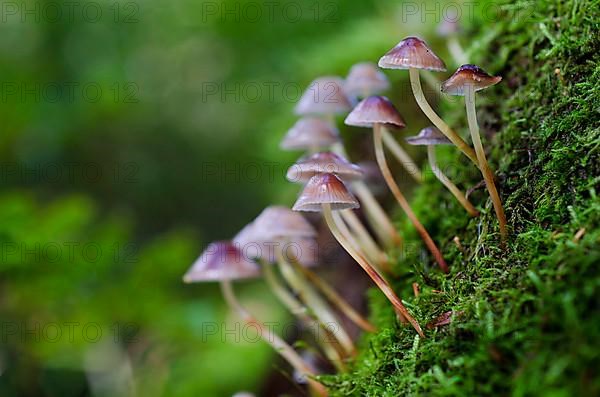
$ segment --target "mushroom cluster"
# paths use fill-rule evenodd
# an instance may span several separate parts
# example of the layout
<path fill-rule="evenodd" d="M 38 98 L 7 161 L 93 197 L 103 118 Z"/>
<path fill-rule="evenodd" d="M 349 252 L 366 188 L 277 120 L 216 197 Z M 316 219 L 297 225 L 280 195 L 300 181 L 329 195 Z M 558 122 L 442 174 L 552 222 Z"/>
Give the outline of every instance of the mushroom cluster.
<path fill-rule="evenodd" d="M 391 87 L 388 79 L 375 63 L 361 62 L 353 66 L 345 79 L 334 76 L 319 77 L 312 82 L 294 108 L 299 118 L 279 143 L 282 149 L 304 151 L 305 155 L 288 169 L 286 176 L 289 181 L 304 185 L 293 207 L 269 206 L 231 240 L 211 243 L 184 276 L 184 282 L 219 281 L 225 301 L 242 320 L 257 327 L 263 337 L 293 368 L 296 378 L 306 385 L 312 395 L 327 396 L 327 389 L 317 381 L 318 367 L 279 336 L 270 331 L 240 303 L 233 291 L 232 281 L 262 277 L 276 298 L 310 331 L 315 346 L 310 355 L 324 358 L 336 371 L 345 371 L 348 362 L 357 352 L 347 327 L 349 322 L 368 333 L 376 331 L 375 327 L 343 298 L 340 293 L 314 270 L 320 261 L 318 235 L 313 225 L 299 212 L 320 212 L 326 225 L 335 239 L 367 274 L 390 302 L 400 322 L 411 326 L 423 338 L 425 332 L 388 282 L 394 249 L 403 245 L 403 240 L 366 181 L 367 169 L 350 161 L 336 125 L 336 116 L 345 115 L 345 125 L 372 129 L 374 156 L 381 176 L 406 216 L 420 236 L 438 267 L 445 273 L 450 272 L 442 252 L 412 209 L 408 200 L 395 180 L 386 157 L 386 147 L 416 183 L 423 181 L 421 169 L 394 137 L 392 131 L 407 128 L 404 119 L 391 101 L 381 94 Z M 429 166 L 444 187 L 448 189 L 470 216 L 478 217 L 479 211 L 466 196 L 441 170 L 436 160 L 435 145 L 453 145 L 473 162 L 482 174 L 498 219 L 502 243 L 507 239 L 506 219 L 498 191 L 480 137 L 475 108 L 475 93 L 500 82 L 501 78 L 491 76 L 475 65 L 463 65 L 442 85 L 441 90 L 449 95 L 464 96 L 472 147 L 436 113 L 423 94 L 419 71 L 446 72 L 446 65 L 422 39 L 408 36 L 379 59 L 378 66 L 383 69 L 407 69 L 416 103 L 433 125 L 404 140 L 407 144 L 426 146 Z M 456 39 L 456 26 L 446 26 L 442 30 Z M 419 286 L 412 285 L 417 295 Z"/>

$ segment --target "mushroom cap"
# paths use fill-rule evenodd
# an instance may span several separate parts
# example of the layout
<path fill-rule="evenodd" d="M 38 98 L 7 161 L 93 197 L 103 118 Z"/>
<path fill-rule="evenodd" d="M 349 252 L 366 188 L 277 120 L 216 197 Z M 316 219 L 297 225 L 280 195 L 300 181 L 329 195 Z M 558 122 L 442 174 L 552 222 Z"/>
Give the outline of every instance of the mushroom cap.
<path fill-rule="evenodd" d="M 294 125 L 287 133 L 280 144 L 281 148 L 287 150 L 304 150 L 315 147 L 327 147 L 332 145 L 340 140 L 337 128 L 330 122 L 320 118 L 312 117 L 303 117 L 297 121 Z"/>
<path fill-rule="evenodd" d="M 474 87 L 475 91 L 479 91 L 496 84 L 502 80 L 502 77 L 498 76 L 492 76 L 476 65 L 468 64 L 459 67 L 453 75 L 449 79 L 442 83 L 441 90 L 445 93 L 455 96 L 465 96 L 465 87 L 469 85 Z"/>
<path fill-rule="evenodd" d="M 277 238 L 300 237 L 314 237 L 318 234 L 314 228 L 303 216 L 288 208 L 281 206 L 269 206 L 263 210 L 253 222 L 254 235 L 263 240 L 267 240 Z"/>
<path fill-rule="evenodd" d="M 359 208 L 360 206 L 358 201 L 350 192 L 342 181 L 335 174 L 328 173 L 324 174 L 318 174 L 314 176 L 309 180 L 301 194 L 294 205 L 293 210 L 297 211 L 318 212 L 322 210 L 321 204 L 330 204 L 332 210 L 337 210 Z"/>
<path fill-rule="evenodd" d="M 265 209 L 255 220 L 247 225 L 234 237 L 233 241 L 246 256 L 252 258 L 260 258 L 269 263 L 277 262 L 277 255 L 278 249 L 284 256 L 294 255 L 303 266 L 313 266 L 317 264 L 318 249 L 316 239 L 317 232 L 304 217 L 288 208 L 280 206 L 270 206 Z"/>
<path fill-rule="evenodd" d="M 332 152 L 320 152 L 313 154 L 308 157 L 299 159 L 296 163 L 289 168 L 285 177 L 291 182 L 304 183 L 308 182 L 311 178 L 317 174 L 328 173 L 332 173 L 344 180 L 357 180 L 363 178 L 363 172 L 359 166 L 351 163 L 343 157 Z"/>
<path fill-rule="evenodd" d="M 342 78 L 335 76 L 327 76 L 314 79 L 301 97 L 295 108 L 296 115 L 319 115 L 340 114 L 347 113 L 352 107 L 350 100 L 344 90 L 344 82 Z"/>
<path fill-rule="evenodd" d="M 390 88 L 390 83 L 385 74 L 379 70 L 375 64 L 371 62 L 361 62 L 352 66 L 346 79 L 344 88 L 347 94 L 354 97 L 358 97 L 374 95 L 378 94 Z"/>
<path fill-rule="evenodd" d="M 356 105 L 356 106 L 344 121 L 346 125 L 362 127 L 371 127 L 376 123 L 391 125 L 401 128 L 405 127 L 405 123 L 401 116 L 391 101 L 387 98 L 383 96 L 371 96 L 364 99 Z"/>
<path fill-rule="evenodd" d="M 437 128 L 433 126 L 429 126 L 421 130 L 417 136 L 413 136 L 405 138 L 406 142 L 411 145 L 452 145 L 452 142 Z"/>
<path fill-rule="evenodd" d="M 381 57 L 378 63 L 379 67 L 387 69 L 407 69 L 412 68 L 436 71 L 446 71 L 446 67 L 444 63 L 431 49 L 423 40 L 415 37 L 407 37 L 398 43 L 395 47 L 388 51 L 385 55 Z"/>
<path fill-rule="evenodd" d="M 232 242 L 226 241 L 218 241 L 210 244 L 201 255 L 194 263 L 184 276 L 185 283 L 230 280 L 234 280 L 254 278 L 260 277 L 261 273 L 259 266 L 253 261 L 245 257 L 242 253 Z"/>

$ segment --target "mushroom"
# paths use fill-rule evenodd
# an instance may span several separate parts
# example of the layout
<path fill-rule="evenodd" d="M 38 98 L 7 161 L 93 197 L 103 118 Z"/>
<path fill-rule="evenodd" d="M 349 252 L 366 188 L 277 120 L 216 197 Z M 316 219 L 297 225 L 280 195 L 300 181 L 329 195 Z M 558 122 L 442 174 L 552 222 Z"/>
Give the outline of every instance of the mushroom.
<path fill-rule="evenodd" d="M 372 95 L 376 95 L 382 93 L 390 88 L 390 84 L 385 74 L 380 71 L 374 63 L 370 62 L 361 62 L 352 66 L 346 78 L 344 87 L 347 94 L 348 95 L 354 98 L 365 98 Z"/>
<path fill-rule="evenodd" d="M 457 64 L 463 64 L 467 62 L 467 56 L 460 43 L 457 36 L 460 30 L 458 16 L 452 19 L 444 18 L 437 27 L 437 34 L 442 37 L 446 38 L 447 47 L 449 52 Z"/>
<path fill-rule="evenodd" d="M 282 250 L 299 239 L 316 236 L 316 230 L 299 214 L 287 208 L 278 206 L 272 206 L 266 208 L 251 224 L 246 244 L 253 243 L 269 246 L 273 248 L 274 260 L 268 259 L 263 267 L 268 278 L 274 278 L 270 263 L 277 263 L 286 281 L 299 295 L 316 316 L 320 323 L 325 326 L 335 326 L 334 336 L 344 348 L 346 355 L 353 355 L 356 350 L 351 338 L 341 324 L 328 305 L 313 288 L 289 263 L 290 258 L 302 265 L 304 255 L 312 256 L 317 252 L 317 247 L 313 246 L 310 252 L 303 252 L 301 247 L 297 246 L 298 255 L 290 255 Z"/>
<path fill-rule="evenodd" d="M 340 141 L 339 133 L 337 129 L 331 122 L 315 117 L 303 117 L 297 121 L 294 125 L 287 133 L 281 142 L 280 147 L 285 150 L 306 150 L 310 152 L 315 152 L 322 148 L 327 148 Z"/>
<path fill-rule="evenodd" d="M 355 107 L 345 120 L 345 124 L 352 126 L 372 128 L 375 123 L 379 123 L 400 128 L 404 128 L 405 124 L 403 119 L 388 98 L 383 96 L 372 96 L 364 99 L 359 103 Z M 409 155 L 392 136 L 386 128 L 382 128 L 383 141 L 401 164 L 417 182 L 422 182 L 422 175 L 418 166 Z"/>
<path fill-rule="evenodd" d="M 295 113 L 300 116 L 315 115 L 327 115 L 331 118 L 336 115 L 346 113 L 353 107 L 343 88 L 344 82 L 342 78 L 335 76 L 325 76 L 316 79 L 310 84 L 308 89 L 304 92 L 295 108 Z"/>
<path fill-rule="evenodd" d="M 235 295 L 231 281 L 254 278 L 260 276 L 260 269 L 256 263 L 244 257 L 240 251 L 230 242 L 224 241 L 211 243 L 186 273 L 183 278 L 186 283 L 218 281 L 225 301 L 232 311 L 236 312 L 244 322 L 257 328 L 262 339 L 271 346 L 297 371 L 307 377 L 310 387 L 318 396 L 328 396 L 327 389 L 321 384 L 313 379 L 315 372 L 288 343 L 273 332 L 265 325 L 252 316 L 248 311 L 239 301 Z"/>
<path fill-rule="evenodd" d="M 333 211 L 358 208 L 359 204 L 355 197 L 351 194 L 345 185 L 336 175 L 328 173 L 314 175 L 309 181 L 294 205 L 293 210 L 302 211 L 322 212 L 330 230 L 340 244 L 367 273 L 392 304 L 397 312 L 412 325 L 419 334 L 424 337 L 423 331 L 418 323 L 410 314 L 389 284 L 375 269 L 364 256 L 359 253 L 348 241 L 340 230 L 333 216 Z"/>
<path fill-rule="evenodd" d="M 298 161 L 289 168 L 286 176 L 289 181 L 305 183 L 313 176 L 320 173 L 333 173 L 337 175 L 345 181 L 350 181 L 362 179 L 363 173 L 359 166 L 351 163 L 341 156 L 331 152 L 319 152 Z M 357 216 L 352 210 L 345 210 L 340 212 L 343 219 L 353 231 L 352 233 L 347 229 L 343 229 L 347 238 L 351 240 L 371 259 L 389 270 L 388 257 L 378 246 Z M 353 233 L 357 236 L 358 242 L 353 238 Z"/>
<path fill-rule="evenodd" d="M 502 241 L 505 242 L 507 238 L 506 218 L 500 197 L 494 182 L 494 175 L 489 166 L 481 140 L 479 130 L 476 113 L 475 100 L 475 92 L 479 91 L 499 83 L 503 79 L 499 76 L 492 76 L 476 65 L 467 64 L 460 67 L 457 70 L 451 77 L 442 84 L 442 91 L 450 95 L 465 97 L 466 110 L 469 128 L 480 169 L 482 173 L 499 222 L 499 227 Z"/>
<path fill-rule="evenodd" d="M 335 124 L 335 114 L 346 113 L 351 110 L 352 106 L 344 90 L 342 78 L 336 77 L 322 77 L 314 80 L 305 91 L 295 109 L 296 113 L 302 115 L 317 115 L 329 118 L 332 124 Z M 362 181 L 356 181 L 353 185 L 354 190 L 362 202 L 369 220 L 373 224 L 373 229 L 381 241 L 388 246 L 398 246 L 402 245 L 402 239 L 385 212 L 373 195 Z M 342 142 L 340 141 L 332 145 L 331 150 L 347 158 L 348 156 Z"/>
<path fill-rule="evenodd" d="M 474 164 L 478 164 L 477 157 L 473 149 L 453 130 L 437 115 L 426 99 L 421 86 L 419 70 L 446 71 L 446 67 L 443 61 L 429 48 L 425 42 L 418 38 L 414 37 L 408 37 L 401 41 L 393 48 L 380 58 L 378 65 L 382 68 L 391 69 L 408 69 L 411 86 L 416 102 L 424 113 L 436 127 L 458 147 Z"/>
<path fill-rule="evenodd" d="M 405 139 L 408 144 L 415 145 L 422 145 L 427 146 L 427 151 L 429 163 L 432 170 L 437 179 L 450 191 L 469 214 L 474 217 L 479 215 L 478 211 L 470 202 L 463 192 L 453 183 L 450 180 L 439 167 L 436 160 L 435 149 L 435 145 L 452 145 L 451 141 L 444 136 L 437 128 L 432 126 L 422 129 L 417 136 L 409 137 Z"/>
<path fill-rule="evenodd" d="M 399 204 L 411 221 L 437 262 L 440 267 L 444 272 L 449 272 L 446 263 L 441 253 L 427 231 L 418 219 L 412 210 L 408 202 L 400 190 L 393 177 L 386 160 L 383 145 L 383 131 L 386 125 L 395 125 L 399 127 L 404 127 L 404 122 L 396 109 L 393 105 L 387 98 L 378 96 L 373 96 L 362 101 L 350 114 L 346 119 L 345 123 L 351 125 L 365 127 L 372 127 L 376 158 L 384 178 L 388 186 Z"/>

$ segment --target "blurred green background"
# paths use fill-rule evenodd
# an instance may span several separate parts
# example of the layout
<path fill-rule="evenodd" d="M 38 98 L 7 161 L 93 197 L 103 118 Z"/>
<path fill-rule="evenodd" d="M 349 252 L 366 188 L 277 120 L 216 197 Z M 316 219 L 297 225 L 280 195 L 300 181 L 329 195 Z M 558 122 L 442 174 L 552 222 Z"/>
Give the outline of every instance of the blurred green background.
<path fill-rule="evenodd" d="M 229 238 L 268 204 L 291 204 L 299 188 L 285 182 L 283 172 L 300 154 L 279 151 L 278 142 L 295 120 L 291 110 L 301 91 L 318 75 L 344 75 L 354 62 L 376 59 L 409 31 L 433 37 L 434 22 L 422 27 L 419 18 L 401 19 L 398 1 L 190 1 L 56 2 L 34 1 L 1 2 L 0 43 L 0 121 L 0 255 L 0 396 L 227 396 L 244 389 L 259 392 L 274 369 L 273 352 L 261 343 L 239 343 L 206 333 L 205 324 L 233 321 L 227 314 L 214 285 L 182 285 L 181 276 L 209 241 Z M 270 320 L 284 320 L 284 314 L 264 293 L 260 281 L 241 287 L 241 296 Z M 350 137 L 358 148 L 363 135 Z M 388 74 L 393 81 L 404 77 L 400 74 Z"/>

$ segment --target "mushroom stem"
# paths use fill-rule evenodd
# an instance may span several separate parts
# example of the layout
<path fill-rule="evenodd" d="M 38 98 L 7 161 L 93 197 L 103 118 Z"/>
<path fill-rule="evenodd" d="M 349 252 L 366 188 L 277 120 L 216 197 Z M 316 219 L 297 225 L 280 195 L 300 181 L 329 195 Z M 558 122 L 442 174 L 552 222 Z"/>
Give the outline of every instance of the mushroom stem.
<path fill-rule="evenodd" d="M 353 190 L 363 206 L 376 234 L 382 243 L 389 247 L 398 246 L 399 248 L 402 244 L 402 238 L 398 233 L 390 219 L 375 198 L 364 182 L 360 181 L 354 181 L 352 185 Z M 331 148 L 334 152 L 348 158 L 345 148 L 340 144 L 336 144 Z"/>
<path fill-rule="evenodd" d="M 439 167 L 436 160 L 435 149 L 434 145 L 428 145 L 427 150 L 429 163 L 432 170 L 437 179 L 449 190 L 470 215 L 470 216 L 475 217 L 479 215 L 479 212 L 470 202 L 458 187 L 453 183 L 450 180 L 442 171 Z"/>
<path fill-rule="evenodd" d="M 291 266 L 282 253 L 278 250 L 277 255 L 281 273 L 289 285 L 315 314 L 320 323 L 326 326 L 344 349 L 346 355 L 351 356 L 356 355 L 356 349 L 351 338 L 334 314 L 329 306 L 305 279 Z"/>
<path fill-rule="evenodd" d="M 340 370 L 345 370 L 345 366 L 343 363 L 345 353 L 335 337 L 327 326 L 314 319 L 309 315 L 306 307 L 291 293 L 287 289 L 278 278 L 274 272 L 271 264 L 261 261 L 262 266 L 266 282 L 271 290 L 280 301 L 293 315 L 297 317 L 312 331 L 314 336 L 330 361 Z M 319 329 L 322 329 L 325 333 L 326 337 L 321 340 Z"/>
<path fill-rule="evenodd" d="M 476 153 L 467 143 L 438 116 L 427 101 L 421 87 L 419 70 L 411 67 L 409 70 L 410 81 L 415 100 L 423 112 L 437 128 L 475 164 L 479 166 Z"/>
<path fill-rule="evenodd" d="M 364 256 L 357 252 L 340 231 L 333 217 L 330 204 L 322 204 L 323 213 L 327 224 L 330 230 L 336 239 L 340 244 L 365 271 L 371 278 L 395 308 L 397 312 L 410 322 L 419 335 L 424 336 L 423 332 L 419 324 L 411 315 L 403 304 L 399 297 L 395 293 L 390 285 L 385 280 L 373 267 Z"/>
<path fill-rule="evenodd" d="M 481 142 L 475 107 L 475 91 L 472 85 L 465 86 L 465 103 L 469 128 L 479 164 L 479 167 L 483 175 L 487 189 L 490 195 L 499 224 L 502 243 L 505 244 L 507 237 L 506 218 L 502 204 L 494 180 L 494 176 L 488 164 L 483 146 Z"/>
<path fill-rule="evenodd" d="M 297 260 L 293 259 L 289 261 L 299 273 L 300 272 L 321 291 L 326 298 L 343 313 L 346 317 L 363 330 L 369 332 L 375 332 L 376 330 L 375 326 L 373 325 L 347 302 L 329 283 L 307 267 L 302 266 Z"/>
<path fill-rule="evenodd" d="M 419 167 L 412 159 L 410 156 L 393 137 L 386 128 L 382 128 L 382 132 L 383 138 L 384 143 L 390 151 L 396 158 L 400 163 L 408 172 L 411 177 L 417 182 L 422 183 L 423 177 Z"/>
<path fill-rule="evenodd" d="M 379 248 L 360 220 L 351 209 L 341 211 L 341 215 L 344 220 L 352 231 L 357 237 L 361 247 L 366 254 L 383 269 L 387 272 L 391 271 L 387 255 Z"/>
<path fill-rule="evenodd" d="M 316 395 L 326 397 L 328 393 L 325 387 L 320 383 L 313 379 L 315 372 L 287 342 L 274 333 L 269 331 L 267 327 L 252 316 L 241 304 L 236 297 L 230 280 L 222 280 L 220 283 L 222 294 L 226 303 L 233 311 L 237 313 L 246 324 L 257 327 L 261 338 L 267 343 L 287 361 L 293 368 L 306 376 L 310 388 Z"/>
<path fill-rule="evenodd" d="M 412 210 L 408 202 L 400 190 L 393 177 L 386 160 L 383 148 L 381 128 L 381 124 L 377 123 L 373 127 L 374 145 L 377 162 L 381 170 L 387 184 L 399 204 L 406 214 L 432 254 L 440 267 L 446 274 L 448 271 L 448 267 L 440 251 L 425 228 L 418 219 Z"/>
<path fill-rule="evenodd" d="M 452 57 L 457 65 L 463 65 L 468 63 L 468 58 L 466 53 L 462 47 L 456 35 L 454 33 L 448 37 L 447 42 L 447 46 L 450 53 Z"/>

